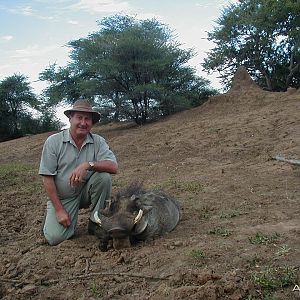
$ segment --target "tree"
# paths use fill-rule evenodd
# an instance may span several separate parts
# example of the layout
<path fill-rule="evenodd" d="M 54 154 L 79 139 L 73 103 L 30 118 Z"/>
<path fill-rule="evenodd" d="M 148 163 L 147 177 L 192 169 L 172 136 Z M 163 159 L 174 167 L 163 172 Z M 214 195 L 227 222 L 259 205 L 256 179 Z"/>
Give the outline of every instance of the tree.
<path fill-rule="evenodd" d="M 17 137 L 22 135 L 21 121 L 25 116 L 29 114 L 28 108 L 37 109 L 39 102 L 33 92 L 32 92 L 26 77 L 20 74 L 15 74 L 1 81 L 0 86 L 0 103 L 1 111 L 0 109 L 1 119 L 1 137 Z"/>
<path fill-rule="evenodd" d="M 0 141 L 2 141 L 14 138 L 20 137 L 26 134 L 32 134 L 47 131 L 50 129 L 57 129 L 59 125 L 49 110 L 47 108 L 46 114 L 39 117 L 33 117 L 34 113 L 41 112 L 41 102 L 32 91 L 26 76 L 19 74 L 15 74 L 4 79 L 0 83 Z M 50 116 L 51 114 L 51 127 L 48 122 L 48 127 L 42 126 L 45 115 Z"/>
<path fill-rule="evenodd" d="M 217 45 L 209 52 L 207 57 L 202 65 L 208 72 L 213 71 L 217 71 L 221 73 L 220 77 L 223 81 L 228 86 L 233 75 L 239 66 L 244 65 L 254 80 L 262 87 L 274 91 L 283 91 L 290 87 L 300 87 L 300 8 L 299 1 L 291 0 L 282 1 L 280 0 L 244 0 L 234 5 L 230 5 L 223 10 L 222 14 L 217 21 L 217 25 L 213 31 L 208 34 L 208 39 L 214 42 Z"/>
<path fill-rule="evenodd" d="M 170 29 L 154 19 L 139 21 L 132 17 L 120 15 L 104 18 L 99 24 L 101 29 L 85 38 L 69 42 L 71 49 L 71 62 L 63 69 L 53 65 L 40 74 L 40 79 L 50 81 L 50 86 L 44 93 L 49 98 L 50 102 L 59 95 L 64 102 L 74 102 L 76 98 L 83 97 L 90 99 L 100 106 L 107 116 L 117 120 L 126 119 L 133 119 L 138 124 L 144 124 L 147 120 L 157 118 L 190 107 L 191 103 L 184 93 L 200 93 L 190 88 L 192 81 L 204 80 L 195 75 L 195 70 L 186 64 L 194 55 L 193 49 L 185 50 L 180 49 Z"/>

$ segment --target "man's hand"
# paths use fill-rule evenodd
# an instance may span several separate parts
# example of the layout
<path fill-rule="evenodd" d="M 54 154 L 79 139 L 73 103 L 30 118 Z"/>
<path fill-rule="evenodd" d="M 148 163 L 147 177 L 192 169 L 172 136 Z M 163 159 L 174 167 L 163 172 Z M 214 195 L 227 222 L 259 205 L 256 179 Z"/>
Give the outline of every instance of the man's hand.
<path fill-rule="evenodd" d="M 65 227 L 69 227 L 71 224 L 71 220 L 69 215 L 66 211 L 66 210 L 62 208 L 61 210 L 57 211 L 56 212 L 56 217 L 58 222 Z"/>
<path fill-rule="evenodd" d="M 77 186 L 82 182 L 85 177 L 87 173 L 88 167 L 89 169 L 89 164 L 87 163 L 83 163 L 78 166 L 78 167 L 74 169 L 69 179 L 69 183 L 72 187 Z"/>

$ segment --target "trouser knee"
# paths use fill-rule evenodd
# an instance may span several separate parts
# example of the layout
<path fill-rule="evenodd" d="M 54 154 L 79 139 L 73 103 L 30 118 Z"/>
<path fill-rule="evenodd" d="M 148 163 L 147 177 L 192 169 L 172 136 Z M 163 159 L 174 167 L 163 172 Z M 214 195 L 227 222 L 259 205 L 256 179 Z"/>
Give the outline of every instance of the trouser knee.
<path fill-rule="evenodd" d="M 110 173 L 102 172 L 104 173 L 95 173 L 94 176 L 94 181 L 93 179 L 94 186 L 101 186 L 101 187 L 105 186 L 110 187 L 112 183 L 112 177 Z"/>
<path fill-rule="evenodd" d="M 55 246 L 59 244 L 65 240 L 60 236 L 51 236 L 47 234 L 44 233 L 44 236 L 50 246 Z"/>
<path fill-rule="evenodd" d="M 53 246 L 57 245 L 66 240 L 70 238 L 74 235 L 74 230 L 73 230 L 70 228 L 65 228 L 65 229 L 61 231 L 57 230 L 56 231 L 52 230 L 47 230 L 47 228 L 45 226 L 43 232 L 45 238 L 49 244 L 49 245 Z"/>

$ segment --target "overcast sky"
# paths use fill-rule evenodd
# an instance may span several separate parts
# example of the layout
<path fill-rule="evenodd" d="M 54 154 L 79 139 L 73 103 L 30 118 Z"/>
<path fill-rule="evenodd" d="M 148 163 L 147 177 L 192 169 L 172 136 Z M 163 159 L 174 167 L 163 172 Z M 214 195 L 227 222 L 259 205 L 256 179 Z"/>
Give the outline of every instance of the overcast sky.
<path fill-rule="evenodd" d="M 198 75 L 208 78 L 211 82 L 213 87 L 220 88 L 221 86 L 216 76 L 208 76 L 202 69 L 201 64 L 207 52 L 213 45 L 206 40 L 207 32 L 212 30 L 216 20 L 220 15 L 223 8 L 238 1 L 236 0 L 110 0 L 0 0 L 0 80 L 19 72 L 27 76 L 35 92 L 40 93 L 47 83 L 38 81 L 38 74 L 51 64 L 56 63 L 60 66 L 64 66 L 69 61 L 68 54 L 69 48 L 65 46 L 69 41 L 85 37 L 98 29 L 97 20 L 119 13 L 123 13 L 134 16 L 138 19 L 144 19 L 155 18 L 165 24 L 177 34 L 177 39 L 184 49 L 194 48 L 198 55 L 190 61 L 190 65 L 196 67 Z"/>

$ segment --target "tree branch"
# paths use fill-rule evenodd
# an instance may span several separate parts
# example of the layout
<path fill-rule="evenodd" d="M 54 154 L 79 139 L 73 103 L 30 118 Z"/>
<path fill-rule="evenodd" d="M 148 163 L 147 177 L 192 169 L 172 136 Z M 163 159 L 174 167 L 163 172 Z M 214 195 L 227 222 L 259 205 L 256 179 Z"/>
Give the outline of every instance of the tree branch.
<path fill-rule="evenodd" d="M 275 160 L 288 163 L 294 165 L 300 165 L 300 160 L 296 159 L 288 159 L 282 156 L 278 155 L 274 157 L 271 157 Z"/>

